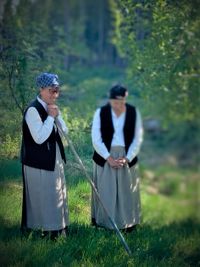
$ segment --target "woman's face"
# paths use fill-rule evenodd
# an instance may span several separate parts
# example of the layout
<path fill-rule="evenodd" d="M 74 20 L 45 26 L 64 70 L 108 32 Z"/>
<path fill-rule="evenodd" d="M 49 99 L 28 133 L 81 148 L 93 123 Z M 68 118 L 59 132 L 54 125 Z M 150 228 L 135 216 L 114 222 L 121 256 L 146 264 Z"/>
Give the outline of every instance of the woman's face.
<path fill-rule="evenodd" d="M 58 99 L 59 93 L 59 87 L 54 87 L 48 86 L 50 87 L 41 88 L 40 91 L 40 95 L 43 101 L 48 104 L 55 104 L 57 97 Z"/>
<path fill-rule="evenodd" d="M 111 106 L 115 113 L 119 114 L 125 111 L 126 98 L 124 97 L 119 98 L 121 99 L 110 99 L 110 102 Z"/>

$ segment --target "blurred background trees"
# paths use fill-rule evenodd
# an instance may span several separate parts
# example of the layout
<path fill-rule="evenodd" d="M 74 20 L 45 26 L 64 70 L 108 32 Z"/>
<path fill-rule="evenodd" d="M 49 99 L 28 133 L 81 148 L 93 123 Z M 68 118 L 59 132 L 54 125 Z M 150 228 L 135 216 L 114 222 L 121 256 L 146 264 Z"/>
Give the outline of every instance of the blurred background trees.
<path fill-rule="evenodd" d="M 197 163 L 199 159 L 199 105 L 200 101 L 199 84 L 199 31 L 200 25 L 198 1 L 173 1 L 161 0 L 157 1 L 133 0 L 104 0 L 100 1 L 62 0 L 58 1 L 48 0 L 41 1 L 37 0 L 5 0 L 0 2 L 0 109 L 1 113 L 0 124 L 1 158 L 17 156 L 20 142 L 21 124 L 22 113 L 28 102 L 36 95 L 35 78 L 41 71 L 51 71 L 59 74 L 62 84 L 62 97 L 60 101 L 62 107 L 66 109 L 68 123 L 74 128 L 74 121 L 80 121 L 81 128 L 83 116 L 85 118 L 86 128 L 89 129 L 94 109 L 105 101 L 107 92 L 113 82 L 121 82 L 128 86 L 130 94 L 129 98 L 132 103 L 136 103 L 141 109 L 147 131 L 146 139 L 154 140 L 162 154 L 165 149 L 170 147 L 177 151 L 177 156 L 181 159 L 191 163 Z M 4 151 L 13 151 L 11 154 Z"/>
<path fill-rule="evenodd" d="M 200 26 L 200 21 L 199 16 L 200 6 L 198 1 L 138 1 L 120 0 L 114 2 L 118 12 L 116 18 L 116 36 L 115 40 L 121 54 L 127 56 L 129 64 L 128 69 L 129 78 L 134 85 L 136 90 L 145 98 L 149 101 L 153 101 L 158 107 L 160 112 L 170 119 L 175 121 L 180 120 L 196 121 L 196 119 L 199 114 L 199 102 L 200 98 L 199 91 L 199 80 L 200 76 L 199 69 L 199 63 L 200 53 L 198 48 L 200 36 L 199 30 Z"/>

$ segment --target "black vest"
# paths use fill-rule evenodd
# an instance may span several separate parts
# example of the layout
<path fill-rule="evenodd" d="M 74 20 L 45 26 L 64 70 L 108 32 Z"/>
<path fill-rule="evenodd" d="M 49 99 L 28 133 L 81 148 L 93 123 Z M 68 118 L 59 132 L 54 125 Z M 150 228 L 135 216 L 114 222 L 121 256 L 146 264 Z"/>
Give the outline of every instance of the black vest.
<path fill-rule="evenodd" d="M 25 111 L 24 113 L 22 125 L 22 129 L 23 137 L 22 135 L 21 157 L 21 162 L 26 165 L 32 167 L 45 170 L 54 171 L 55 166 L 56 150 L 56 142 L 57 142 L 59 146 L 62 159 L 66 162 L 65 154 L 63 145 L 59 134 L 58 131 L 55 131 L 54 126 L 51 133 L 47 140 L 41 144 L 37 144 L 33 139 L 27 124 L 25 118 L 26 113 L 29 107 L 35 107 L 39 114 L 43 122 L 45 121 L 48 115 L 46 111 L 42 105 L 41 105 L 37 99 L 36 98 L 29 106 Z"/>
<path fill-rule="evenodd" d="M 113 138 L 114 130 L 112 119 L 111 108 L 110 104 L 107 104 L 101 108 L 100 115 L 100 125 L 102 140 L 109 151 L 110 151 L 112 139 Z M 132 106 L 128 104 L 126 104 L 126 113 L 125 122 L 123 130 L 124 136 L 125 146 L 125 150 L 127 154 L 129 147 L 133 140 L 135 132 L 136 112 L 135 107 Z M 94 150 L 93 158 L 94 162 L 99 165 L 103 167 L 106 161 L 103 157 L 102 157 L 95 151 Z M 138 161 L 137 157 L 136 157 L 130 162 L 129 163 L 129 167 L 133 166 Z"/>

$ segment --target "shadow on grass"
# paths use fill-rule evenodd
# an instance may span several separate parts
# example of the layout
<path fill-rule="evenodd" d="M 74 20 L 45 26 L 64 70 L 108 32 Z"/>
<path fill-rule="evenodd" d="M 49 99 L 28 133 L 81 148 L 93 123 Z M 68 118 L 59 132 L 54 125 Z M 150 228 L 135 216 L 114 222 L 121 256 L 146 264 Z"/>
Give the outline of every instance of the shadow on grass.
<path fill-rule="evenodd" d="M 73 223 L 69 226 L 69 234 L 66 238 L 60 237 L 56 242 L 45 239 L 41 239 L 38 232 L 33 232 L 26 236 L 22 236 L 18 225 L 13 225 L 6 221 L 0 218 L 0 232 L 1 244 L 6 244 L 0 254 L 4 254 L 2 263 L 6 266 L 15 263 L 20 262 L 22 255 L 25 252 L 31 255 L 26 255 L 26 261 L 25 265 L 33 266 L 47 266 L 49 262 L 51 266 L 59 262 L 65 266 L 71 266 L 72 263 L 76 265 L 90 263 L 90 266 L 127 266 L 127 261 L 129 260 L 138 266 L 148 264 L 148 266 L 169 266 L 173 263 L 174 266 L 200 266 L 200 257 L 199 253 L 200 239 L 200 226 L 199 222 L 192 220 L 183 221 L 163 226 L 158 229 L 146 224 L 139 226 L 134 232 L 123 234 L 132 252 L 132 257 L 128 258 L 124 249 L 114 231 L 106 230 L 102 228 L 96 228 L 92 226 Z M 13 259 L 9 257 L 12 248 L 15 254 Z"/>
<path fill-rule="evenodd" d="M 19 159 L 14 159 L 12 160 L 0 160 L 0 179 L 1 181 L 10 180 L 16 180 L 21 179 L 21 164 Z"/>

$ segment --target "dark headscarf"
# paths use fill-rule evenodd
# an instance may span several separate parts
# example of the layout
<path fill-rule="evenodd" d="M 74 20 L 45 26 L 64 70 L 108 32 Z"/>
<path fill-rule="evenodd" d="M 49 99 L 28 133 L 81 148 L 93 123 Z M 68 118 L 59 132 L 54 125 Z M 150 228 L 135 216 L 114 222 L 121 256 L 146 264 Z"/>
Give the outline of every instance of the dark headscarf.
<path fill-rule="evenodd" d="M 118 84 L 114 86 L 110 89 L 110 94 L 109 98 L 112 99 L 119 99 L 120 97 L 124 97 L 126 96 L 128 91 L 127 88 L 126 88 L 123 86 L 119 84 Z"/>

